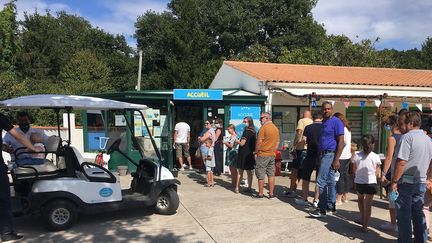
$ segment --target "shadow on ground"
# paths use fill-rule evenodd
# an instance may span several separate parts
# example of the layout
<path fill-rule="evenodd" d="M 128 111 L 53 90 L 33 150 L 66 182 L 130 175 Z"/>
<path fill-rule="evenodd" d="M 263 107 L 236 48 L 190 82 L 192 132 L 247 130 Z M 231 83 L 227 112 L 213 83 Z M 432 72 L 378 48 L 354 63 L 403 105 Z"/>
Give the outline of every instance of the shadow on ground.
<path fill-rule="evenodd" d="M 104 214 L 90 215 L 81 215 L 77 223 L 68 230 L 55 232 L 50 232 L 45 226 L 41 218 L 34 216 L 25 216 L 16 218 L 16 228 L 26 236 L 23 242 L 131 242 L 135 241 L 146 242 L 182 242 L 195 233 L 182 234 L 169 229 L 142 230 L 145 225 L 150 222 L 150 217 L 153 213 L 152 209 L 144 208 L 141 210 L 126 210 L 113 212 Z M 163 217 L 170 217 L 168 216 L 160 216 Z"/>

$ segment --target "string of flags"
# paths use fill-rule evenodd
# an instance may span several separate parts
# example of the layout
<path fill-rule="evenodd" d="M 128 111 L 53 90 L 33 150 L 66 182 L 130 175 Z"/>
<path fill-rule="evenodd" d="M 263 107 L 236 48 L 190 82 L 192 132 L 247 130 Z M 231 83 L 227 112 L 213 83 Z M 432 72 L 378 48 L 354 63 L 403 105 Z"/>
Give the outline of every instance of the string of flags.
<path fill-rule="evenodd" d="M 423 103 L 411 103 L 414 104 L 419 111 L 423 112 Z M 364 101 L 366 100 L 360 100 L 359 103 L 360 108 L 362 109 L 365 107 L 366 103 L 370 101 L 370 100 Z M 352 103 L 352 102 L 348 100 L 344 100 L 343 103 L 345 108 L 348 109 Z M 409 110 L 409 103 L 405 101 L 402 101 L 402 108 L 405 109 Z M 377 99 L 373 101 L 376 107 L 380 107 L 382 103 L 382 101 Z M 386 102 L 392 109 L 395 105 L 395 102 L 393 101 L 386 101 Z M 316 106 L 317 108 L 317 102 L 316 100 L 312 100 L 311 102 L 311 106 L 315 108 Z M 334 107 L 334 104 L 337 102 L 334 100 L 326 100 L 326 101 L 331 103 Z M 430 103 L 429 104 L 429 109 L 432 110 L 432 102 Z"/>

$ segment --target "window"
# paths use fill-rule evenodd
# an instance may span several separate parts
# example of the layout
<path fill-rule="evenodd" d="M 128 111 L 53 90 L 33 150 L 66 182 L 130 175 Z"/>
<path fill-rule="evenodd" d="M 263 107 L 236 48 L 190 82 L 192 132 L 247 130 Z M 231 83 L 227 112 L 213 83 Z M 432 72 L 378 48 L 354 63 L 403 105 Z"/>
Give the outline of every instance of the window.
<path fill-rule="evenodd" d="M 291 149 L 293 143 L 295 138 L 297 123 L 304 111 L 309 108 L 305 106 L 300 107 L 292 106 L 273 106 L 272 111 L 272 115 L 273 123 L 277 126 L 279 130 L 281 135 L 280 139 L 282 147 L 284 145 Z"/>

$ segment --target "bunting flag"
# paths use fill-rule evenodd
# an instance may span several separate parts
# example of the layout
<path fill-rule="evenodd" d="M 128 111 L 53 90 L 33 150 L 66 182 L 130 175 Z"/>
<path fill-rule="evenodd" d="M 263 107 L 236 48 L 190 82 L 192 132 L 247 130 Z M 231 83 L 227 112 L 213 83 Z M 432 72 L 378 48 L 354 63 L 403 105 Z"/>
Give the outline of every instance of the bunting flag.
<path fill-rule="evenodd" d="M 394 106 L 394 102 L 392 101 L 388 101 L 388 102 L 391 108 L 392 107 L 393 109 Z"/>
<path fill-rule="evenodd" d="M 315 100 L 312 100 L 312 107 L 314 107 L 314 109 L 317 105 Z"/>
<path fill-rule="evenodd" d="M 402 108 L 404 109 L 408 109 L 408 103 L 404 101 L 403 103 L 402 101 Z"/>
<path fill-rule="evenodd" d="M 350 102 L 351 101 L 344 101 L 344 106 L 347 110 L 349 108 Z"/>
<path fill-rule="evenodd" d="M 416 107 L 422 112 L 423 112 L 423 108 L 422 110 L 423 107 L 421 103 L 417 104 L 416 103 Z"/>
<path fill-rule="evenodd" d="M 333 107 L 335 103 L 335 101 L 334 100 L 326 100 L 332 104 Z"/>
<path fill-rule="evenodd" d="M 360 105 L 361 109 L 363 109 L 365 105 L 366 102 L 364 101 L 360 101 Z"/>
<path fill-rule="evenodd" d="M 381 100 L 375 100 L 374 103 L 375 101 L 375 106 L 378 107 L 380 107 L 381 103 Z"/>

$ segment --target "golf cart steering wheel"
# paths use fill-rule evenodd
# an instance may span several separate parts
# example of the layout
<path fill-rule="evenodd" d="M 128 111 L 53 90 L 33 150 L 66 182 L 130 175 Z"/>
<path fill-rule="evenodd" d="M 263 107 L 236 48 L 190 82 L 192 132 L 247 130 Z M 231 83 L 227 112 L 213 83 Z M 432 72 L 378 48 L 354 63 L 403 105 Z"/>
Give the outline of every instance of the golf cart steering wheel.
<path fill-rule="evenodd" d="M 110 146 L 107 151 L 107 154 L 111 154 L 113 152 L 120 149 L 119 148 L 121 142 L 121 138 L 119 138 L 115 140 Z"/>

